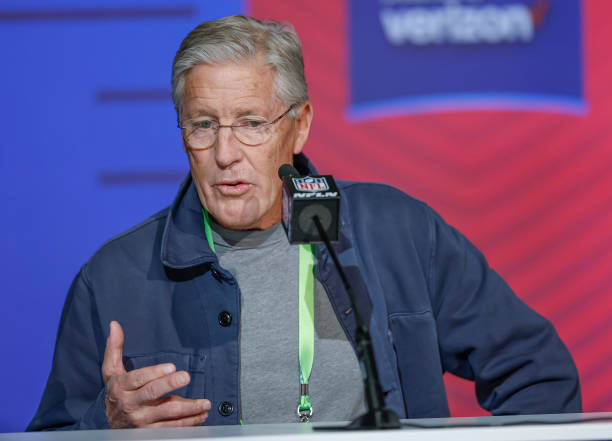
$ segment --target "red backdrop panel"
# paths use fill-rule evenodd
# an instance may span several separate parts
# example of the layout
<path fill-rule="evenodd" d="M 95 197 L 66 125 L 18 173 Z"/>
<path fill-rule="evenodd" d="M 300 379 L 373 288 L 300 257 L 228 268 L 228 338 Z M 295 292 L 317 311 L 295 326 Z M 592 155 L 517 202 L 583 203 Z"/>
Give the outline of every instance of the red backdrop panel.
<path fill-rule="evenodd" d="M 612 194 L 612 123 L 612 59 L 608 56 L 612 30 L 608 25 L 612 4 L 609 0 L 590 0 L 584 2 L 586 100 L 590 109 L 585 116 L 513 111 L 441 113 L 403 116 L 351 123 L 345 117 L 348 101 L 347 5 L 341 1 L 314 0 L 299 3 L 276 0 L 250 0 L 250 14 L 261 19 L 279 19 L 291 21 L 302 39 L 308 83 L 315 110 L 315 119 L 306 151 L 315 162 L 321 173 L 333 173 L 337 178 L 380 181 L 396 186 L 428 203 L 470 238 L 487 256 L 491 265 L 506 279 L 521 298 L 552 321 L 573 355 L 580 373 L 585 411 L 612 411 L 612 321 L 608 319 L 612 306 Z M 446 375 L 452 415 L 459 416 L 484 414 L 477 404 L 471 383 Z"/>

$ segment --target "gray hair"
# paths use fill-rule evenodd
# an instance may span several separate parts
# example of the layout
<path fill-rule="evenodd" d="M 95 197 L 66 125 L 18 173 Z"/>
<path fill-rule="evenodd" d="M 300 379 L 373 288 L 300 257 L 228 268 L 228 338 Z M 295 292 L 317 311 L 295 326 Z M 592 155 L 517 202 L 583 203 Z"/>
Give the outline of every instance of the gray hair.
<path fill-rule="evenodd" d="M 237 62 L 263 55 L 269 65 L 275 72 L 275 95 L 287 106 L 303 103 L 309 100 L 304 71 L 304 66 L 300 40 L 291 24 L 286 22 L 262 21 L 241 15 L 236 15 L 202 23 L 192 30 L 181 43 L 172 65 L 172 96 L 179 120 L 183 101 L 183 92 L 186 72 L 198 63 L 217 64 L 230 61 Z M 287 116 L 296 117 L 294 109 Z"/>

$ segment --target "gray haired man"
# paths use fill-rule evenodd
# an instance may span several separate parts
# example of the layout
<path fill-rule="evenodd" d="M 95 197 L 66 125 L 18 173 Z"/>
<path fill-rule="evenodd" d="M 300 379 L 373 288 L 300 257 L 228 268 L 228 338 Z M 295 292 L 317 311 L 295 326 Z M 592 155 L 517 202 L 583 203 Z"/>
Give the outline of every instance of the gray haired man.
<path fill-rule="evenodd" d="M 236 16 L 200 24 L 185 38 L 175 57 L 172 75 L 172 94 L 191 171 L 171 206 L 103 245 L 76 276 L 63 310 L 50 377 L 39 409 L 28 429 L 81 429 L 287 422 L 310 418 L 314 421 L 352 419 L 364 410 L 359 366 L 355 354 L 355 316 L 325 248 L 290 246 L 280 225 L 282 200 L 278 168 L 288 162 L 304 174 L 317 174 L 302 152 L 314 117 L 306 86 L 300 42 L 290 25 Z M 385 404 L 402 417 L 443 417 L 449 414 L 442 376 L 446 370 L 475 381 L 479 402 L 494 414 L 576 412 L 581 409 L 577 374 L 572 359 L 550 323 L 522 303 L 470 242 L 426 205 L 393 188 L 377 184 L 339 182 L 342 199 L 340 240 L 335 246 L 367 315 Z"/>

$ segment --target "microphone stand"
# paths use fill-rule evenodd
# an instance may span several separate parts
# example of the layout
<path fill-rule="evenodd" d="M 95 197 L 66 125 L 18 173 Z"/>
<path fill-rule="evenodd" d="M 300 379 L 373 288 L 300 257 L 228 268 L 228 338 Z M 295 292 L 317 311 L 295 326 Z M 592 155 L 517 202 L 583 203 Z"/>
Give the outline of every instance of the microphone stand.
<path fill-rule="evenodd" d="M 401 424 L 397 415 L 394 411 L 385 407 L 384 401 L 374 357 L 370 332 L 358 308 L 354 292 L 348 280 L 318 216 L 313 216 L 313 221 L 339 273 L 350 300 L 356 318 L 357 326 L 356 339 L 358 360 L 361 366 L 365 389 L 365 393 L 368 411 L 351 422 L 345 429 L 389 429 L 400 428 Z"/>

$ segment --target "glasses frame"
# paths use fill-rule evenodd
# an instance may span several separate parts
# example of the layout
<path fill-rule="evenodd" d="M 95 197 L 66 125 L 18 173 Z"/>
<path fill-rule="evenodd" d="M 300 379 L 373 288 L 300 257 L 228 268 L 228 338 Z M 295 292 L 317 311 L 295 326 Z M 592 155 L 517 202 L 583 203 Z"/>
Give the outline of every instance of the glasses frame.
<path fill-rule="evenodd" d="M 270 134 L 264 141 L 254 144 L 250 144 L 243 141 L 240 137 L 236 135 L 235 128 L 244 127 L 244 124 L 235 124 L 236 121 L 229 125 L 221 125 L 218 120 L 211 119 L 212 127 L 210 127 L 214 130 L 215 136 L 210 144 L 205 147 L 195 148 L 199 150 L 204 150 L 210 148 L 216 140 L 220 129 L 223 128 L 230 128 L 235 138 L 241 143 L 248 146 L 256 146 L 266 143 L 270 138 Z M 263 127 L 272 126 L 276 124 L 292 110 L 294 109 L 297 104 L 296 102 L 288 107 L 286 111 L 272 121 L 263 122 L 258 127 Z M 185 136 L 185 132 L 188 128 L 185 125 L 178 122 L 177 127 L 182 130 L 182 136 L 186 143 L 189 144 Z M 194 120 L 196 118 L 185 121 L 187 123 Z"/>

